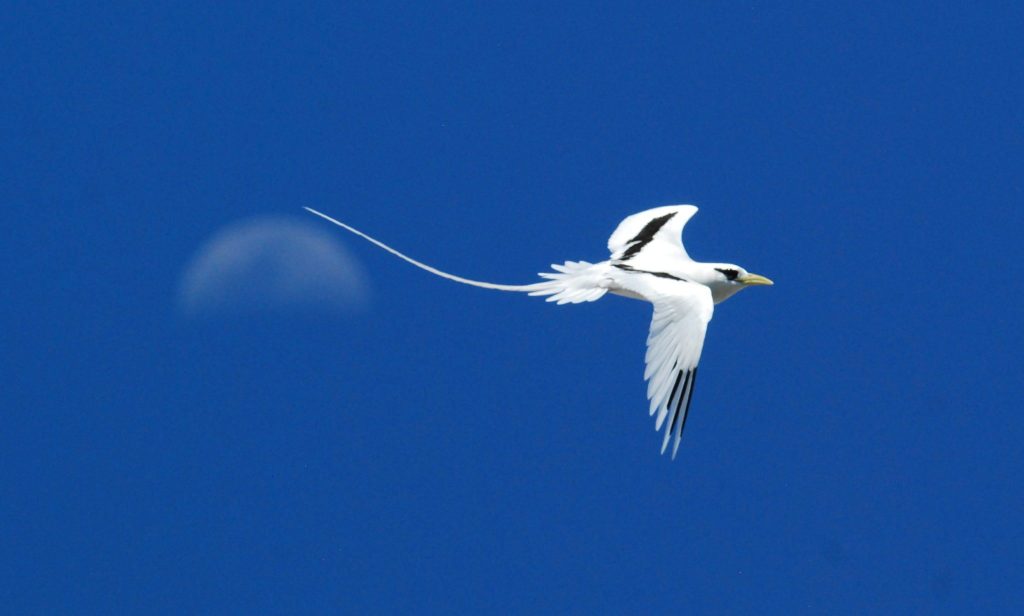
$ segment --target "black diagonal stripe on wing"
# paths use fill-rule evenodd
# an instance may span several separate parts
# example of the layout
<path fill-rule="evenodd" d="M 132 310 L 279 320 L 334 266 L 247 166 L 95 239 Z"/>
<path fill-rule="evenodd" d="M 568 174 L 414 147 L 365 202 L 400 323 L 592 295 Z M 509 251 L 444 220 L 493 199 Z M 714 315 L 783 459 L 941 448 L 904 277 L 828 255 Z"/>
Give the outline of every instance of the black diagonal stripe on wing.
<path fill-rule="evenodd" d="M 637 269 L 629 265 L 620 263 L 614 263 L 613 266 L 624 271 L 652 275 L 657 277 L 686 282 L 688 281 L 666 272 L 662 272 L 643 270 Z"/>
<path fill-rule="evenodd" d="M 649 243 L 654 239 L 654 235 L 678 212 L 674 212 L 655 218 L 646 224 L 636 236 L 627 242 L 627 244 L 632 244 L 619 259 L 623 261 L 630 259 L 637 254 Z"/>

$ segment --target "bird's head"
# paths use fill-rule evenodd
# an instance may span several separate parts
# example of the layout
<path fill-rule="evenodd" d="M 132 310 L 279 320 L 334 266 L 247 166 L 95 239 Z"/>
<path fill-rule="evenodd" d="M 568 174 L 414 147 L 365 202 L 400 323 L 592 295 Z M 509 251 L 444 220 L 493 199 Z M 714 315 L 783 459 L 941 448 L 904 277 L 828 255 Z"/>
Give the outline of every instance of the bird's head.
<path fill-rule="evenodd" d="M 773 281 L 763 276 L 751 273 L 738 265 L 723 263 L 705 264 L 708 268 L 705 272 L 705 279 L 701 281 L 711 289 L 715 303 L 720 302 L 746 287 L 752 286 L 773 285 Z"/>

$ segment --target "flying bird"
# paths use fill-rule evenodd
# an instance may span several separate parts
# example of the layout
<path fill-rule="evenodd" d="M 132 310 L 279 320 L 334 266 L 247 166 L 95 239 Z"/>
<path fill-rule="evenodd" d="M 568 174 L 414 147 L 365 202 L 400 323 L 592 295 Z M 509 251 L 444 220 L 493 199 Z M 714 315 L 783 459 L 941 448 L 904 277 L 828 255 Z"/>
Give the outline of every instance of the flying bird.
<path fill-rule="evenodd" d="M 609 259 L 601 262 L 569 261 L 551 266 L 554 271 L 538 274 L 544 281 L 522 285 L 505 285 L 467 279 L 442 271 L 411 258 L 362 232 L 327 215 L 307 207 L 309 211 L 363 238 L 413 265 L 446 279 L 482 288 L 527 293 L 532 296 L 546 296 L 547 301 L 562 304 L 596 301 L 608 293 L 650 302 L 654 310 L 647 342 L 645 377 L 650 416 L 656 416 L 655 430 L 664 430 L 662 455 L 673 438 L 672 459 L 676 456 L 690 407 L 707 326 L 712 317 L 714 306 L 748 286 L 773 285 L 770 279 L 730 263 L 704 263 L 691 260 L 682 243 L 683 228 L 699 209 L 692 205 L 671 205 L 651 209 L 629 216 L 620 223 L 608 241 Z"/>

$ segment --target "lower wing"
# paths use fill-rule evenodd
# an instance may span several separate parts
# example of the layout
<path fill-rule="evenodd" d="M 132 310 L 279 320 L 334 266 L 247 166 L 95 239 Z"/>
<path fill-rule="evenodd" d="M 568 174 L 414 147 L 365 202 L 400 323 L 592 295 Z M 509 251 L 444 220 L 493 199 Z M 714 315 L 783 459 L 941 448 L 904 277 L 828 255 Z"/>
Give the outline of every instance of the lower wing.
<path fill-rule="evenodd" d="M 680 443 L 694 389 L 697 370 L 708 324 L 712 317 L 714 305 L 710 289 L 698 283 L 662 278 L 642 272 L 626 272 L 615 281 L 620 285 L 650 301 L 655 306 L 647 341 L 645 378 L 648 382 L 647 396 L 650 401 L 650 415 L 657 413 L 656 430 L 665 429 L 662 450 L 664 454 L 670 440 L 674 435 L 673 458 L 676 454 Z"/>

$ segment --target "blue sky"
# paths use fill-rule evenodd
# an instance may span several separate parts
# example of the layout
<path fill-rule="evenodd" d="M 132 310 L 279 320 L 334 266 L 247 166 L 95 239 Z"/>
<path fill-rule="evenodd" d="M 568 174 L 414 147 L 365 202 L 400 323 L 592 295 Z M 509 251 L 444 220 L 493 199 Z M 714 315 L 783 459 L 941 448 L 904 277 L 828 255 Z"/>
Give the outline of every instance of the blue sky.
<path fill-rule="evenodd" d="M 1022 70 L 1024 11 L 1009 3 L 957 8 L 930 3 L 665 6 L 440 3 L 288 6 L 210 3 L 99 7 L 17 4 L 0 26 L 0 94 L 4 382 L 0 399 L 0 599 L 11 612 L 647 612 L 720 613 L 1008 612 L 1022 609 L 1024 547 L 1020 396 Z M 702 209 L 687 228 L 687 248 L 696 259 L 732 261 L 775 279 L 776 287 L 746 291 L 715 311 L 680 457 L 670 463 L 646 414 L 642 364 L 650 307 L 620 298 L 568 307 L 460 286 L 429 276 L 308 216 L 301 206 L 323 210 L 443 269 L 474 278 L 517 284 L 563 259 L 603 259 L 608 235 L 626 214 L 670 203 L 695 203 Z M 323 301 L 187 314 L 178 297 L 189 265 L 217 234 L 254 219 L 321 232 L 365 284 L 361 301 L 343 306 Z M 255 268 L 251 288 L 275 289 Z"/>

